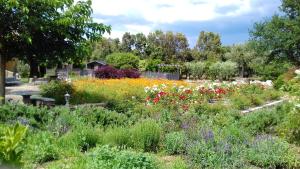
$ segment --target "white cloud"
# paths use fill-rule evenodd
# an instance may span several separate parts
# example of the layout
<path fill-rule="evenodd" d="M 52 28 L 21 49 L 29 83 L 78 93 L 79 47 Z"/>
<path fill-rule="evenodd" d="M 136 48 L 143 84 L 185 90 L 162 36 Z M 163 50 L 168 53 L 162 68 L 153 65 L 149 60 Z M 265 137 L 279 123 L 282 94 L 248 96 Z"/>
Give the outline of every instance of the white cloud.
<path fill-rule="evenodd" d="M 153 23 L 172 23 L 178 21 L 205 21 L 214 19 L 221 16 L 224 16 L 224 13 L 218 13 L 216 9 L 224 7 L 236 6 L 239 8 L 231 12 L 225 14 L 225 15 L 230 16 L 234 16 L 242 14 L 248 12 L 252 10 L 251 4 L 251 0 L 126 0 L 128 1 L 120 0 L 93 0 L 93 5 L 94 13 L 96 14 L 112 16 L 132 16 L 139 17 Z"/>

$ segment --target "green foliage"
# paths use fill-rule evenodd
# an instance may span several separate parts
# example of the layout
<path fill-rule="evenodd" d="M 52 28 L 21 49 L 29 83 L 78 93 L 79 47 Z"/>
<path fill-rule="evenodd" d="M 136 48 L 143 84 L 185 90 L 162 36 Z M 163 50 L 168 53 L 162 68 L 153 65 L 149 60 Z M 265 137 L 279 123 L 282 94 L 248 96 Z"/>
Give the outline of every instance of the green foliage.
<path fill-rule="evenodd" d="M 207 32 L 201 31 L 198 38 L 195 48 L 194 59 L 198 61 L 202 60 L 217 61 L 221 59 L 222 52 L 221 47 L 221 39 L 219 34 L 216 34 L 212 32 Z M 196 54 L 197 53 L 199 54 Z"/>
<path fill-rule="evenodd" d="M 290 148 L 288 143 L 280 139 L 272 137 L 265 135 L 261 135 L 263 136 L 257 136 L 250 144 L 250 146 L 247 150 L 246 154 L 246 158 L 250 163 L 255 165 L 259 167 L 268 168 L 290 168 L 295 167 L 296 163 L 296 156 L 295 152 L 292 152 Z"/>
<path fill-rule="evenodd" d="M 22 147 L 23 145 L 23 140 L 25 136 L 27 129 L 27 127 L 23 126 L 18 123 L 13 127 L 4 127 L 4 128 L 0 130 L 0 165 L 5 164 L 17 165 L 17 166 L 21 164 L 21 159 L 23 151 Z"/>
<path fill-rule="evenodd" d="M 146 66 L 145 70 L 148 71 L 154 71 L 154 72 L 159 70 L 159 69 L 158 65 L 162 63 L 163 62 L 159 59 L 148 59 L 146 62 Z"/>
<path fill-rule="evenodd" d="M 285 138 L 289 141 L 296 144 L 300 145 L 300 127 L 299 129 L 300 123 L 300 110 L 298 105 L 294 110 L 287 111 L 286 115 L 285 116 L 282 121 L 284 122 L 278 126 L 277 130 L 279 134 L 280 135 Z"/>
<path fill-rule="evenodd" d="M 213 64 L 209 66 L 209 75 L 212 79 L 227 80 L 228 80 L 236 75 L 237 70 L 237 66 L 236 63 L 229 61 L 225 61 L 227 62 L 219 62 L 213 63 Z"/>
<path fill-rule="evenodd" d="M 267 57 L 271 60 L 276 59 L 280 62 L 283 60 L 288 60 L 294 63 L 299 63 L 300 50 L 297 46 L 300 42 L 299 38 L 297 38 L 300 34 L 300 27 L 298 23 L 300 17 L 299 6 L 299 2 L 292 0 L 283 0 L 280 10 L 281 10 L 280 15 L 276 14 L 271 18 L 255 24 L 253 30 L 250 32 L 253 39 L 259 43 L 257 50 L 262 50 L 267 53 Z M 271 66 L 276 73 L 276 66 Z M 279 65 L 277 68 L 280 70 L 282 69 Z M 271 73 L 271 69 L 270 71 L 266 73 Z M 270 67 L 267 64 L 266 67 Z"/>
<path fill-rule="evenodd" d="M 291 68 L 291 64 L 287 62 L 280 60 L 274 60 L 269 63 L 261 64 L 262 65 L 257 65 L 257 67 L 254 67 L 254 71 L 255 71 L 257 75 L 261 76 L 263 79 L 264 80 L 276 80 L 280 75 L 284 73 L 290 68 Z"/>
<path fill-rule="evenodd" d="M 89 126 L 77 126 L 79 127 L 75 127 L 67 133 L 61 137 L 60 142 L 60 144 L 64 150 L 64 147 L 62 146 L 67 146 L 69 149 L 82 152 L 85 152 L 92 148 L 96 147 L 96 145 L 102 142 L 101 134 L 102 134 L 101 130 L 98 130 Z"/>
<path fill-rule="evenodd" d="M 106 131 L 103 138 L 104 141 L 102 142 L 105 144 L 119 147 L 123 148 L 130 147 L 132 143 L 131 136 L 131 134 L 128 128 L 113 128 L 106 130 Z"/>
<path fill-rule="evenodd" d="M 115 53 L 108 55 L 106 58 L 107 63 L 110 65 L 114 66 L 115 68 L 122 69 L 128 69 L 133 68 L 137 69 L 139 64 L 139 58 L 136 56 L 130 53 Z"/>
<path fill-rule="evenodd" d="M 194 62 L 189 62 L 185 64 L 187 65 L 186 66 L 189 74 L 190 73 L 193 77 L 194 78 L 196 78 L 201 79 L 201 78 L 206 72 L 206 63 L 202 62 L 198 62 L 192 63 Z"/>
<path fill-rule="evenodd" d="M 250 113 L 244 116 L 240 119 L 239 124 L 243 127 L 249 130 L 249 132 L 253 134 L 264 133 L 274 133 L 274 127 L 279 124 L 284 117 L 285 112 L 276 110 L 277 109 L 273 109 L 269 110 L 264 110 Z"/>
<path fill-rule="evenodd" d="M 30 125 L 31 127 L 38 128 L 44 128 L 45 126 L 53 116 L 53 112 L 47 110 L 47 108 L 41 108 L 19 104 L 6 104 L 2 106 L 0 106 L 0 121 L 5 122 L 11 122 L 20 121 L 21 123 Z"/>
<path fill-rule="evenodd" d="M 156 169 L 158 168 L 156 160 L 152 157 L 146 154 L 133 152 L 132 151 L 124 150 L 126 151 L 121 151 L 116 148 L 111 148 L 107 146 L 102 146 L 104 147 L 99 147 L 89 154 L 90 155 L 86 161 L 85 168 L 93 169 L 104 168 L 118 169 L 121 168 L 139 168 L 152 169 Z"/>
<path fill-rule="evenodd" d="M 181 154 L 185 152 L 186 145 L 186 136 L 184 132 L 171 132 L 173 133 L 168 133 L 165 137 L 165 139 L 164 143 L 166 151 L 171 155 L 176 154 Z"/>
<path fill-rule="evenodd" d="M 50 132 L 44 131 L 43 132 L 39 132 L 35 134 L 30 135 L 26 140 L 28 144 L 26 145 L 23 157 L 25 161 L 33 163 L 39 163 L 39 164 L 59 159 L 60 155 L 60 152 L 56 144 L 56 139 Z"/>
<path fill-rule="evenodd" d="M 221 132 L 215 132 L 210 129 L 202 129 L 198 132 L 198 136 L 192 140 L 190 140 L 188 146 L 187 151 L 187 155 L 193 167 L 198 168 L 196 167 L 205 168 L 247 168 L 247 164 L 243 160 L 243 153 L 245 146 L 237 143 L 243 143 L 246 139 L 239 135 L 241 131 L 235 128 L 238 134 L 233 135 L 233 131 L 232 129 L 228 136 Z"/>
<path fill-rule="evenodd" d="M 161 131 L 161 129 L 159 125 L 153 120 L 151 120 L 149 119 L 136 124 L 131 130 L 132 134 L 133 147 L 137 149 L 139 149 L 143 150 L 147 152 L 151 151 L 155 152 L 158 150 L 159 146 Z"/>
<path fill-rule="evenodd" d="M 40 87 L 41 91 L 41 95 L 45 97 L 54 98 L 56 104 L 65 104 L 65 99 L 64 95 L 67 93 L 69 93 L 71 96 L 71 98 L 74 91 L 72 84 L 66 82 L 60 81 L 52 81 L 48 83 L 43 85 Z"/>
<path fill-rule="evenodd" d="M 251 42 L 247 42 L 247 43 L 240 45 L 234 45 L 231 47 L 229 52 L 225 54 L 226 59 L 227 59 L 236 63 L 237 63 L 238 70 L 240 75 L 244 77 L 246 75 L 250 75 L 251 73 L 251 67 L 254 63 L 253 60 L 258 57 L 253 46 Z"/>
<path fill-rule="evenodd" d="M 90 41 L 94 41 L 100 39 L 104 33 L 110 31 L 110 27 L 93 21 L 92 16 L 92 10 L 91 1 L 82 1 L 76 2 L 68 0 L 46 1 L 41 2 L 37 0 L 31 1 L 13 0 L 5 1 L 1 0 L 0 3 L 0 25 L 6 25 L 1 31 L 1 35 L 0 39 L 1 43 L 1 51 L 0 55 L 8 58 L 17 57 L 31 64 L 31 75 L 39 75 L 38 66 L 46 64 L 53 65 L 64 62 L 81 61 L 85 58 L 90 51 Z M 17 35 L 14 34 L 18 31 Z M 37 29 L 32 29 L 34 27 Z"/>
<path fill-rule="evenodd" d="M 18 62 L 17 65 L 17 71 L 22 78 L 28 78 L 30 73 L 30 67 L 29 65 L 24 63 L 25 62 Z"/>

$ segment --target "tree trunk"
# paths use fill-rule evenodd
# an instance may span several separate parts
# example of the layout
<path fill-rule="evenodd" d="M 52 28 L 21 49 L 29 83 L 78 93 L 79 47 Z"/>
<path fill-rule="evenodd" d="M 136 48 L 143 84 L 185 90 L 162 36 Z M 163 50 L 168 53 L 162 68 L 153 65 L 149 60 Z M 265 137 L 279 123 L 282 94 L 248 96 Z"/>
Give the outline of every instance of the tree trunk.
<path fill-rule="evenodd" d="M 44 77 L 46 73 L 46 66 L 39 66 L 40 72 L 40 77 Z"/>
<path fill-rule="evenodd" d="M 34 76 L 39 77 L 39 71 L 37 62 L 33 59 L 29 61 L 31 62 L 29 63 L 30 65 L 30 77 L 33 78 Z"/>
<path fill-rule="evenodd" d="M 6 64 L 6 60 L 5 56 L 0 55 L 0 105 L 4 104 L 5 102 L 5 76 Z"/>

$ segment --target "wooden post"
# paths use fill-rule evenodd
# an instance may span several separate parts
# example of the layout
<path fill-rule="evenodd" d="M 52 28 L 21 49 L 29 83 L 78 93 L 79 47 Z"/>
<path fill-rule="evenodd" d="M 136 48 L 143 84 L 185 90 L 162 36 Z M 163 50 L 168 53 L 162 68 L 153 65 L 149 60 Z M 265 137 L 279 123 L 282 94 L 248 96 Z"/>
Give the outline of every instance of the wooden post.
<path fill-rule="evenodd" d="M 6 64 L 6 60 L 5 56 L 0 55 L 0 105 L 4 104 L 5 102 L 5 76 Z"/>

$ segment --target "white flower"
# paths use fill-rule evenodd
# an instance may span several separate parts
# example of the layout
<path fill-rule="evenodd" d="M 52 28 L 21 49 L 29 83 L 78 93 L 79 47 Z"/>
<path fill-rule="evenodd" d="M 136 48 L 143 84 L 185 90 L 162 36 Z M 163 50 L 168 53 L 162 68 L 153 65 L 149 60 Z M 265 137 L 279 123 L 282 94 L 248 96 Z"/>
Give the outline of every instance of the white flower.
<path fill-rule="evenodd" d="M 300 70 L 298 68 L 296 71 L 295 69 L 295 73 L 298 75 L 300 75 Z"/>
<path fill-rule="evenodd" d="M 149 88 L 148 86 L 144 88 L 145 93 L 148 93 L 150 90 L 150 86 Z"/>

